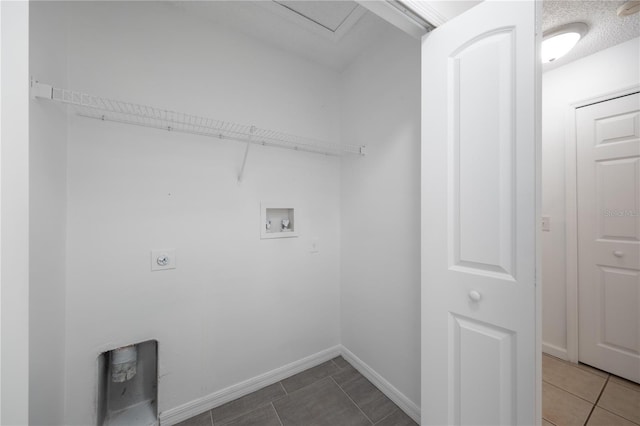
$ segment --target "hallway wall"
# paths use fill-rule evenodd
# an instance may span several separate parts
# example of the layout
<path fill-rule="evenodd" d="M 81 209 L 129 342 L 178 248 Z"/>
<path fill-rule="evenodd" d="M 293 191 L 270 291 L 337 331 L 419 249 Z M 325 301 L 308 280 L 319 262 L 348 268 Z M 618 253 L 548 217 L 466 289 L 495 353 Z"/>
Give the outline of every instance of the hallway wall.
<path fill-rule="evenodd" d="M 566 269 L 565 206 L 565 156 L 568 114 L 571 113 L 570 104 L 618 90 L 640 83 L 640 38 L 636 38 L 599 52 L 550 71 L 543 74 L 542 119 L 542 156 L 543 168 L 542 215 L 551 216 L 551 232 L 542 232 L 543 332 L 543 350 L 552 355 L 566 359 L 567 337 L 566 308 L 566 284 L 565 273 Z"/>

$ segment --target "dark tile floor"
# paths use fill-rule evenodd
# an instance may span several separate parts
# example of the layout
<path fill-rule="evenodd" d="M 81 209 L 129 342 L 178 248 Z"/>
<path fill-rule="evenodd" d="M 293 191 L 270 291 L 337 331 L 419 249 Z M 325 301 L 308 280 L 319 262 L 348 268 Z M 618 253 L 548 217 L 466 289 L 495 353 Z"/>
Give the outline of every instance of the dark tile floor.
<path fill-rule="evenodd" d="M 197 416 L 180 423 L 179 426 L 364 426 L 417 426 L 417 424 L 353 367 L 340 356 L 324 363 Z"/>

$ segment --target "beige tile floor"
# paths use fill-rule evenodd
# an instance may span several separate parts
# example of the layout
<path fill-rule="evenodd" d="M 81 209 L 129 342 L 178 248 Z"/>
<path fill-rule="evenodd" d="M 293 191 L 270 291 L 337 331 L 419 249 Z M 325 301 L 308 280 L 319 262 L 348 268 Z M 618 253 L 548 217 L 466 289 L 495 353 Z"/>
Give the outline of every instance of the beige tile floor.
<path fill-rule="evenodd" d="M 640 425 L 640 385 L 620 378 L 597 369 L 581 364 L 576 365 L 545 354 L 543 358 L 543 426 L 553 425 L 558 426 L 636 426 Z"/>

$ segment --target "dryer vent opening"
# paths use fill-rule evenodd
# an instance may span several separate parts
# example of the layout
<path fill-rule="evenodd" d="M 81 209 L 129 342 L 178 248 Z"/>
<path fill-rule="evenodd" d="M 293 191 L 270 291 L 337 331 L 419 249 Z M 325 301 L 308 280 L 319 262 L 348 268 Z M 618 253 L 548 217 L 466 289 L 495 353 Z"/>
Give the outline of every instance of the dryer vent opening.
<path fill-rule="evenodd" d="M 98 357 L 98 426 L 132 425 L 158 425 L 157 406 L 157 364 L 157 341 L 151 340 L 145 342 L 123 346 L 103 353 Z"/>

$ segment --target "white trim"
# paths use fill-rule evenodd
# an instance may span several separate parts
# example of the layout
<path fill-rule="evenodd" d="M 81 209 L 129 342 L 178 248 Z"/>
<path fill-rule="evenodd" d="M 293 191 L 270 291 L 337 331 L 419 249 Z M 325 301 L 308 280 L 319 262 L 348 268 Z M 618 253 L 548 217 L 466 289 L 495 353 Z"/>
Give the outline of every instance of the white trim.
<path fill-rule="evenodd" d="M 286 378 L 327 361 L 340 355 L 341 351 L 341 346 L 337 345 L 286 365 L 205 396 L 191 401 L 177 407 L 161 412 L 159 416 L 160 425 L 174 425 L 180 422 L 236 399 L 267 386 L 278 382 Z"/>
<path fill-rule="evenodd" d="M 571 103 L 570 106 L 574 108 L 578 108 L 586 106 L 592 104 L 609 100 L 619 97 L 626 96 L 640 91 L 640 84 L 635 84 L 614 91 L 608 92 Z"/>
<path fill-rule="evenodd" d="M 356 0 L 360 5 L 379 17 L 403 31 L 409 35 L 419 40 L 427 33 L 426 29 L 413 20 L 396 8 L 383 0 L 369 1 L 371 0 Z"/>
<path fill-rule="evenodd" d="M 437 8 L 430 4 L 430 3 L 423 0 L 402 0 L 401 2 L 412 10 L 424 19 L 431 24 L 436 27 L 440 26 L 449 20 L 443 14 L 439 12 Z"/>
<path fill-rule="evenodd" d="M 2 328 L 2 284 L 2 230 L 1 221 L 2 213 L 1 215 L 2 207 L 2 167 L 1 163 L 2 141 L 2 101 L 1 103 L 3 89 L 1 84 L 2 80 L 2 68 L 0 62 L 0 332 Z M 0 424 L 2 420 L 2 368 L 2 333 L 0 333 Z M 3 56 L 1 39 L 2 41 L 2 6 L 0 3 L 0 60 Z"/>
<path fill-rule="evenodd" d="M 421 411 L 419 407 L 373 369 L 365 363 L 345 347 L 341 346 L 342 357 L 351 364 L 363 375 L 410 417 L 420 425 Z"/>
<path fill-rule="evenodd" d="M 578 363 L 578 295 L 577 272 L 577 204 L 576 144 L 575 137 L 575 108 L 569 106 L 566 119 L 568 123 L 566 129 L 565 166 L 565 243 L 566 269 L 565 273 L 566 313 L 566 331 L 567 335 L 566 346 L 566 360 Z"/>
<path fill-rule="evenodd" d="M 420 424 L 420 408 L 378 373 L 342 345 L 337 345 L 289 364 L 231 386 L 203 397 L 194 400 L 174 408 L 161 412 L 159 416 L 160 426 L 173 425 L 234 400 L 264 387 L 278 382 L 286 378 L 320 364 L 341 355 L 401 409 L 415 421 Z"/>
<path fill-rule="evenodd" d="M 535 424 L 542 424 L 542 386 L 542 350 L 543 346 L 542 305 L 542 221 L 537 219 L 541 217 L 542 205 L 542 90 L 543 85 L 542 74 L 542 62 L 535 59 L 534 90 L 535 105 L 534 109 L 535 153 L 535 216 L 536 220 L 535 245 L 535 362 Z M 542 2 L 536 2 L 534 7 L 535 31 L 535 57 L 539 58 L 541 54 L 543 13 Z"/>
<path fill-rule="evenodd" d="M 1 194 L 0 226 L 2 235 L 0 241 L 0 258 L 2 265 L 0 280 L 0 296 L 2 352 L 0 356 L 2 373 L 0 380 L 2 414 L 0 425 L 23 425 L 29 422 L 29 3 L 22 1 L 0 1 L 1 17 L 0 48 L 1 54 L 0 105 L 2 126 L 0 130 Z"/>
<path fill-rule="evenodd" d="M 549 355 L 565 360 L 568 360 L 567 351 L 567 350 L 557 346 L 544 342 L 542 344 L 542 352 Z"/>
<path fill-rule="evenodd" d="M 576 109 L 584 106 L 618 97 L 628 95 L 640 91 L 640 85 L 636 84 L 618 90 L 570 103 L 567 108 L 566 124 L 565 179 L 565 192 L 566 196 L 565 213 L 566 230 L 565 234 L 566 242 L 566 268 L 565 272 L 566 286 L 566 310 L 567 340 L 566 359 L 577 364 L 579 359 L 578 324 L 578 254 L 577 231 L 577 172 L 576 159 L 577 153 L 576 126 Z"/>
<path fill-rule="evenodd" d="M 1 227 L 2 209 L 2 171 L 1 159 L 2 145 L 2 101 L 1 103 L 3 87 L 1 83 L 2 81 L 2 68 L 0 62 L 0 332 L 2 328 L 2 253 L 2 225 Z M 2 333 L 0 333 L 0 424 L 2 421 L 2 366 Z M 2 51 L 3 51 L 1 42 L 2 38 L 2 6 L 0 3 L 0 61 L 3 56 Z"/>

